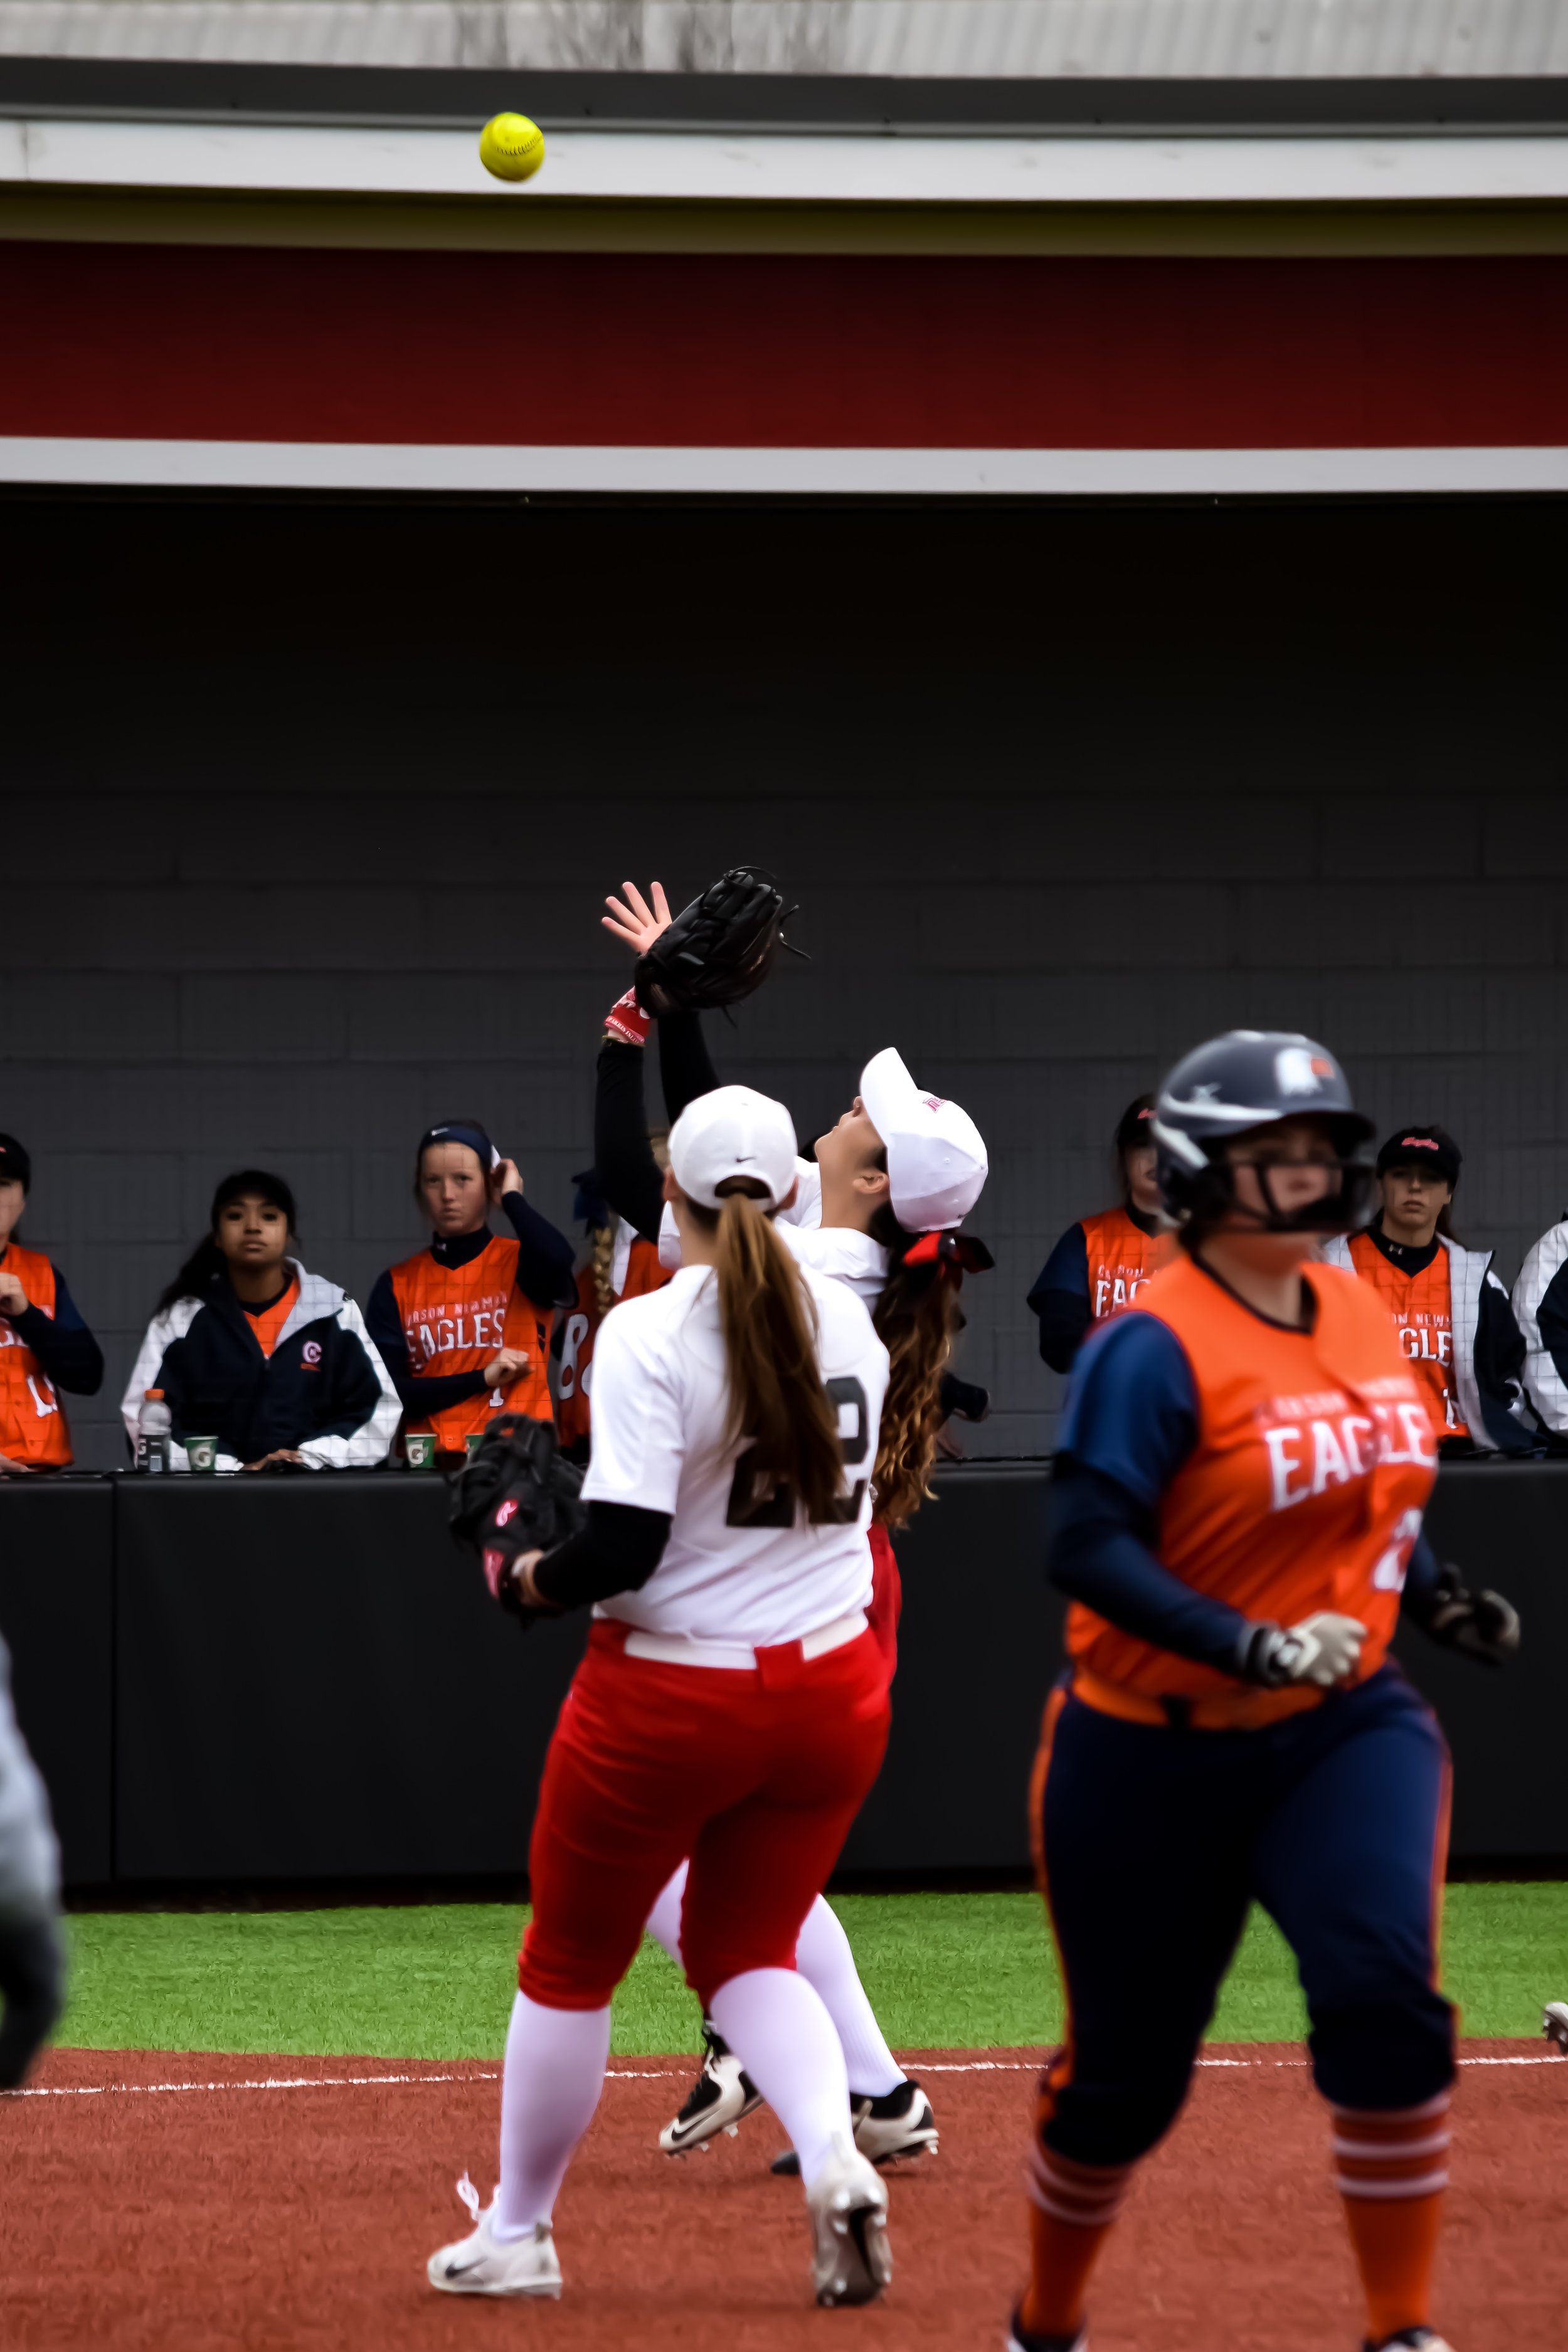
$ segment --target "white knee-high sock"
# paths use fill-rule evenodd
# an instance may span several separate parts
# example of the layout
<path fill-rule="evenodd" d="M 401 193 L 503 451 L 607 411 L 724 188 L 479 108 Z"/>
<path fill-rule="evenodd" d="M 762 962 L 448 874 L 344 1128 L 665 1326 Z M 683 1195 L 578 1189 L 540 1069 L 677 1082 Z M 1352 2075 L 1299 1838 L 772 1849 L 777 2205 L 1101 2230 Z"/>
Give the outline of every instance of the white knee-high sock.
<path fill-rule="evenodd" d="M 727 1982 L 712 1996 L 711 2013 L 717 2028 L 778 2117 L 798 2154 L 804 2183 L 809 2188 L 827 2160 L 835 2135 L 849 2136 L 848 2086 L 842 2050 L 828 2012 L 808 1982 L 796 1971 L 765 1969 L 744 1972 Z"/>
<path fill-rule="evenodd" d="M 850 2094 L 874 2097 L 884 2096 L 907 2079 L 889 2049 L 859 1979 L 847 1932 L 825 1897 L 819 1895 L 803 1924 L 796 1948 L 796 1969 L 816 1990 L 829 2013 L 843 2048 Z"/>
<path fill-rule="evenodd" d="M 681 1911 L 689 1863 L 683 1861 L 658 1896 L 647 1922 L 647 1931 L 655 1937 L 677 1966 L 682 1965 L 679 1939 Z"/>
<path fill-rule="evenodd" d="M 541 2007 L 519 1992 L 515 1998 L 505 2052 L 500 2127 L 500 2179 L 492 2229 L 498 2241 L 519 2237 L 550 2217 L 567 2166 L 595 2110 L 600 2096 L 610 2042 L 611 2010 L 569 2011 Z"/>

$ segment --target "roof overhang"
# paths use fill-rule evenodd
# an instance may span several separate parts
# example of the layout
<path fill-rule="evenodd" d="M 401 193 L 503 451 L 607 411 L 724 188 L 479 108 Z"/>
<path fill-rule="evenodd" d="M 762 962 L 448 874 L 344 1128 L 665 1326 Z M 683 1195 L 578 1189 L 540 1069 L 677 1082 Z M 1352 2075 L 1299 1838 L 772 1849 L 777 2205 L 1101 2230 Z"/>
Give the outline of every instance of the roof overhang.
<path fill-rule="evenodd" d="M 479 160 L 476 130 L 334 123 L 0 116 L 0 185 L 42 189 L 422 198 L 547 210 L 584 204 L 980 207 L 1568 204 L 1568 133 L 1356 136 L 903 134 L 569 129 L 550 131 L 547 163 L 534 181 L 512 186 L 489 177 Z"/>
<path fill-rule="evenodd" d="M 0 234 L 21 354 L 0 400 L 0 479 L 26 484 L 440 496 L 1125 497 L 1531 495 L 1568 492 L 1568 351 L 1557 324 L 1568 238 L 1568 86 L 1562 83 L 874 83 L 850 77 L 605 76 L 0 59 Z M 494 182 L 478 163 L 478 126 L 508 105 L 545 123 L 547 166 L 521 188 Z M 116 354 L 112 371 L 76 357 L 83 335 Z M 1236 261 L 1315 261 L 1317 271 L 1235 269 Z M 316 247 L 310 263 L 279 270 L 273 249 Z M 395 365 L 360 368 L 363 350 L 395 353 Z M 143 247 L 130 268 L 103 248 Z"/>

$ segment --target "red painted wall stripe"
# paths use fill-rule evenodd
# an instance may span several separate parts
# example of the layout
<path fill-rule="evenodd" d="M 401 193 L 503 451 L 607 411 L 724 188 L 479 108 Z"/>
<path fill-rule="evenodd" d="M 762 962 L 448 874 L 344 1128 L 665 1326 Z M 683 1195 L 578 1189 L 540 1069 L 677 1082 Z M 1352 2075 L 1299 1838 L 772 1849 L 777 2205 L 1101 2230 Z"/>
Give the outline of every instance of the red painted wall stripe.
<path fill-rule="evenodd" d="M 954 447 L 1262 447 L 1568 444 L 1568 258 L 1328 261 L 1005 259 L 435 254 L 0 244 L 0 432 L 4 435 L 403 442 Z"/>

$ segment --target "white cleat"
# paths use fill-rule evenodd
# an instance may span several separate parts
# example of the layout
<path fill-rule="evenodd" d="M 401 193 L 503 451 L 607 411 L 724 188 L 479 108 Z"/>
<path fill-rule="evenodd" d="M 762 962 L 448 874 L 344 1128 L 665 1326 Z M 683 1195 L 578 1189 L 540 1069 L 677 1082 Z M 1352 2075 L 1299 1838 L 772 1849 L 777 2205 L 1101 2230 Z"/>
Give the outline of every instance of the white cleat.
<path fill-rule="evenodd" d="M 740 2124 L 763 2102 L 736 2057 L 708 2021 L 704 2021 L 705 2058 L 698 2077 L 679 2115 L 660 2132 L 659 2146 L 668 2157 L 681 2157 L 694 2147 L 701 2149 L 721 2132 L 735 2137 Z"/>
<path fill-rule="evenodd" d="M 814 2287 L 818 2305 L 860 2305 L 875 2299 L 891 2281 L 892 2260 L 886 2232 L 888 2200 L 885 2186 L 874 2168 L 844 2135 L 837 2135 L 829 2161 L 805 2195 L 814 2237 Z"/>
<path fill-rule="evenodd" d="M 1453 2347 L 1433 2329 L 1424 2326 L 1416 2326 L 1384 2339 L 1376 2346 L 1367 2345 L 1364 2352 L 1453 2352 Z"/>
<path fill-rule="evenodd" d="M 478 2197 L 465 2173 L 458 2191 L 478 2221 L 469 2236 L 439 2248 L 427 2261 L 429 2284 L 442 2293 L 560 2298 L 563 2281 L 550 2222 L 539 2221 L 531 2231 L 515 2239 L 498 2242 L 491 2233 L 496 2200 L 481 2213 L 478 2211 Z"/>
<path fill-rule="evenodd" d="M 1005 2338 L 1005 2352 L 1038 2352 L 1041 2346 L 1059 2347 L 1059 2352 L 1088 2352 L 1089 2339 L 1087 2323 L 1070 2341 L 1065 2337 L 1044 2338 L 1029 2335 L 1023 2328 L 1016 2314 Z"/>
<path fill-rule="evenodd" d="M 916 2080 L 909 2077 L 890 2094 L 877 2097 L 851 2093 L 850 2106 L 854 2142 L 859 2152 L 879 2168 L 909 2158 L 937 2155 L 940 2138 L 929 2099 Z M 798 2157 L 789 2148 L 774 2159 L 770 2168 L 775 2176 L 797 2177 L 799 2170 Z"/>
<path fill-rule="evenodd" d="M 939 2136 L 930 2101 L 917 2082 L 910 2078 L 884 2098 L 852 2098 L 851 2108 L 855 2146 L 872 2163 L 879 2166 L 905 2158 L 938 2153 Z"/>
<path fill-rule="evenodd" d="M 1542 2013 L 1542 2030 L 1546 2038 L 1554 2044 L 1561 2055 L 1568 2056 L 1568 2001 L 1554 2001 L 1545 2005 Z"/>

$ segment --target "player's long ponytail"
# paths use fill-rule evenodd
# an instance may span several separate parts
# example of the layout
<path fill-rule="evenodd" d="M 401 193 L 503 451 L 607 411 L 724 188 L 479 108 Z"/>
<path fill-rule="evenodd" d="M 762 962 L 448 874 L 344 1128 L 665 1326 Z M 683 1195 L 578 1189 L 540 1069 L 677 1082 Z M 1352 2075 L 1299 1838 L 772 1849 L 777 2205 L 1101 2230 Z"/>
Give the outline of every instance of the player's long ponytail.
<path fill-rule="evenodd" d="M 912 1266 L 904 1264 L 905 1254 L 920 1238 L 899 1224 L 889 1206 L 882 1204 L 870 1226 L 871 1238 L 890 1250 L 889 1274 L 872 1311 L 872 1321 L 889 1355 L 889 1374 L 880 1424 L 875 1475 L 876 1519 L 890 1528 L 902 1528 L 930 1493 L 930 1476 L 940 1423 L 938 1402 L 942 1374 L 963 1321 L 956 1284 L 942 1260 Z"/>
<path fill-rule="evenodd" d="M 816 1355 L 815 1310 L 793 1260 L 757 1201 L 742 1186 L 722 1192 L 722 1208 L 715 1213 L 689 1203 L 700 1221 L 717 1227 L 716 1276 L 731 1395 L 729 1435 L 750 1434 L 757 1499 L 785 1485 L 798 1496 L 812 1524 L 832 1522 L 842 1490 L 843 1465 L 835 1411 L 822 1383 Z"/>

